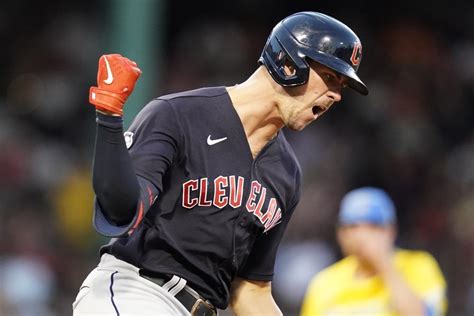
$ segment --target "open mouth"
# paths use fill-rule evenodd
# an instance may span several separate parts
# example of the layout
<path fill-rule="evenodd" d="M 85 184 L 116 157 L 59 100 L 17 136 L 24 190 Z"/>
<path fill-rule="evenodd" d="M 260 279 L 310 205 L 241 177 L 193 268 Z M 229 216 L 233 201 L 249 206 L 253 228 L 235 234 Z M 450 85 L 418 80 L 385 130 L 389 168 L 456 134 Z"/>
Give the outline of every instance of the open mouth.
<path fill-rule="evenodd" d="M 319 115 L 323 113 L 326 109 L 324 107 L 318 106 L 313 106 L 312 109 L 313 114 L 315 115 Z"/>

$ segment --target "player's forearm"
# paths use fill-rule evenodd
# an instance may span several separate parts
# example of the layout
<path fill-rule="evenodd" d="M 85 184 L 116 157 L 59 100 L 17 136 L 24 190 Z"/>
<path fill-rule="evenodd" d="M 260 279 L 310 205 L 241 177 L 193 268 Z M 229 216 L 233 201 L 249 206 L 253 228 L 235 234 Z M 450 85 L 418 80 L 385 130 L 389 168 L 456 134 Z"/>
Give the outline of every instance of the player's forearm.
<path fill-rule="evenodd" d="M 269 282 L 250 282 L 243 280 L 238 282 L 234 286 L 232 293 L 230 307 L 236 316 L 255 316 L 259 315 L 274 316 L 278 316 L 283 315 L 273 298 L 271 291 L 271 287 Z"/>
<path fill-rule="evenodd" d="M 390 300 L 393 307 L 398 313 L 400 315 L 410 316 L 425 315 L 425 312 L 422 300 L 415 295 L 406 282 L 395 268 L 392 263 L 387 263 L 378 269 L 384 282 L 390 293 Z"/>
<path fill-rule="evenodd" d="M 97 114 L 97 129 L 93 168 L 93 187 L 102 210 L 110 220 L 119 225 L 126 224 L 132 220 L 138 202 L 140 189 L 131 160 L 125 145 L 123 134 L 122 121 L 121 117 L 114 117 L 101 114 Z"/>
<path fill-rule="evenodd" d="M 268 295 L 260 296 L 257 295 L 248 299 L 244 302 L 237 304 L 232 304 L 231 307 L 232 310 L 236 316 L 259 316 L 263 315 L 274 316 L 278 316 L 283 315 L 276 303 L 271 295 L 269 297 Z"/>

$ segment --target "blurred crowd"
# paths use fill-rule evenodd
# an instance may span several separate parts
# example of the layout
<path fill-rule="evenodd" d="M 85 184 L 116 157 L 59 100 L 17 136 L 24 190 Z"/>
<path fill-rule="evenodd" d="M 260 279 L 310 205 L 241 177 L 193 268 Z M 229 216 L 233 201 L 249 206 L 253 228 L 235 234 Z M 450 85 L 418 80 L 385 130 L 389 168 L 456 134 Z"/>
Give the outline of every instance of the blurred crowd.
<path fill-rule="evenodd" d="M 342 20 L 356 31 L 364 44 L 364 55 L 359 74 L 369 87 L 370 95 L 364 98 L 350 91 L 345 92 L 343 100 L 314 124 L 299 133 L 285 131 L 300 160 L 304 176 L 304 189 L 301 201 L 289 226 L 278 256 L 274 289 L 276 299 L 286 315 L 297 315 L 310 276 L 341 257 L 334 238 L 335 217 L 341 197 L 352 188 L 363 185 L 379 186 L 387 190 L 394 199 L 398 208 L 399 246 L 429 250 L 438 261 L 448 281 L 449 315 L 474 315 L 474 84 L 474 5 L 466 1 L 454 12 L 446 12 L 435 4 L 406 10 L 385 8 L 383 14 L 377 11 L 351 10 L 344 1 L 331 6 L 312 3 L 296 5 L 282 0 L 253 2 L 243 0 L 231 5 L 221 15 L 207 11 L 219 3 L 213 1 L 185 9 L 170 1 L 165 8 L 167 18 L 161 79 L 153 84 L 153 96 L 204 86 L 238 84 L 257 67 L 256 61 L 272 26 L 289 13 L 304 10 L 321 11 Z M 92 205 L 91 168 L 95 132 L 94 111 L 87 101 L 89 85 L 94 84 L 98 57 L 105 52 L 103 33 L 106 2 L 92 10 L 91 5 L 77 1 L 38 3 L 23 1 L 7 1 L 0 4 L 0 35 L 2 39 L 0 86 L 0 194 L 0 315 L 17 316 L 42 315 L 47 316 L 70 315 L 72 302 L 83 279 L 98 261 L 98 247 L 108 241 L 93 231 L 91 224 Z M 209 13 L 197 18 L 196 9 Z"/>

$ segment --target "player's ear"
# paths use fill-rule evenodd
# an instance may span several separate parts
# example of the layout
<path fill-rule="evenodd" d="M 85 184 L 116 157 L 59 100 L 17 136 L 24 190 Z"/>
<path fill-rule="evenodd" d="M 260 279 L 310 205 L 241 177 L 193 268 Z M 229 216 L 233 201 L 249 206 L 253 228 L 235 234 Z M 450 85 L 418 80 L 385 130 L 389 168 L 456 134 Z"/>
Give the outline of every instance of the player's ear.
<path fill-rule="evenodd" d="M 294 65 L 292 64 L 287 60 L 285 63 L 283 70 L 284 70 L 285 74 L 289 77 L 294 76 L 296 73 L 296 69 Z"/>

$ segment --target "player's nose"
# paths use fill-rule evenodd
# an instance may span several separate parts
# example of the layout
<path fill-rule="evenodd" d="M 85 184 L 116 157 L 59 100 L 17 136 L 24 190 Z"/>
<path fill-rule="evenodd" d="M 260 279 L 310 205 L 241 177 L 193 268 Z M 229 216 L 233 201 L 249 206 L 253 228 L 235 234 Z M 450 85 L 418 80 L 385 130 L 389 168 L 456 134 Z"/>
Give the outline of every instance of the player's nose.
<path fill-rule="evenodd" d="M 340 89 L 331 89 L 329 90 L 328 91 L 327 96 L 333 100 L 333 102 L 337 102 L 341 101 L 342 97 Z"/>

